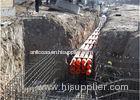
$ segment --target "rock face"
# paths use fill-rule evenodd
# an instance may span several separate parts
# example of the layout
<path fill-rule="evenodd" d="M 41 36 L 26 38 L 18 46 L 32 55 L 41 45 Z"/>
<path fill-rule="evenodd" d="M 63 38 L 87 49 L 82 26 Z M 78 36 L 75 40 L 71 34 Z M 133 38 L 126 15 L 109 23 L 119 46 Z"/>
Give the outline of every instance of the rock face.
<path fill-rule="evenodd" d="M 103 29 L 102 28 L 101 34 L 99 38 L 98 48 L 99 46 L 99 48 L 102 61 L 101 62 L 107 63 L 108 60 L 112 61 L 113 65 L 118 71 L 122 71 L 122 77 L 119 78 L 139 78 L 139 70 L 138 72 L 139 66 L 138 68 L 139 62 L 138 64 L 139 59 L 138 54 L 139 56 L 139 51 L 138 46 L 139 48 L 139 41 L 138 43 L 139 38 L 138 31 L 138 6 L 130 5 L 124 5 L 117 8 L 111 10 L 111 14 L 108 17 L 108 21 Z"/>
<path fill-rule="evenodd" d="M 139 44 L 140 35 L 138 34 L 134 35 L 136 36 L 130 38 L 126 46 L 124 53 L 124 55 L 127 55 L 131 57 L 135 57 L 138 61 L 139 55 L 139 51 L 138 53 L 139 49 L 139 45 L 138 42 Z"/>
<path fill-rule="evenodd" d="M 113 8 L 108 16 L 108 20 L 107 22 L 101 31 L 98 42 L 99 57 L 97 66 L 99 66 L 98 69 L 99 67 L 97 78 L 98 81 L 104 84 L 111 84 L 111 83 L 115 85 L 124 85 L 124 84 L 128 86 L 130 91 L 131 90 L 135 91 L 137 92 L 126 91 L 125 92 L 120 90 L 118 91 L 111 91 L 107 89 L 104 91 L 98 91 L 98 93 L 102 98 L 99 99 L 108 100 L 113 100 L 118 99 L 122 100 L 122 99 L 126 100 L 133 99 L 138 100 L 139 96 L 139 92 L 136 91 L 138 91 L 139 85 L 139 59 L 138 54 L 139 56 L 139 33 L 138 26 L 139 28 L 138 21 L 138 6 L 130 5 L 122 5 L 122 6 L 115 8 Z"/>
<path fill-rule="evenodd" d="M 2 92 L 5 85 L 18 73 L 23 69 L 24 63 L 24 53 L 23 36 L 22 27 L 19 22 L 16 22 L 12 24 L 11 25 L 4 28 L 2 27 L 1 31 L 0 44 L 1 42 L 0 49 L 0 63 L 1 61 L 0 66 L 0 93 L 1 91 Z M 1 96 L 1 93 L 0 94 Z"/>

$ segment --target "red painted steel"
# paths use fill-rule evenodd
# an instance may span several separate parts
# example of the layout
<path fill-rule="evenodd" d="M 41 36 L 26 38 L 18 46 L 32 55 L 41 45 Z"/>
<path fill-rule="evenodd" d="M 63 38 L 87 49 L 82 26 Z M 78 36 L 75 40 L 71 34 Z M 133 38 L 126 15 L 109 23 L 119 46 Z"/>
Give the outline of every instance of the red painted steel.
<path fill-rule="evenodd" d="M 97 42 L 99 34 L 100 34 L 100 30 L 103 25 L 106 21 L 106 16 L 104 15 L 102 15 L 101 19 L 100 17 L 100 22 L 98 26 L 95 30 L 84 43 L 79 49 L 76 53 L 72 60 L 71 61 L 69 68 L 70 69 L 70 73 L 74 75 L 84 74 L 88 76 L 91 75 L 92 71 L 96 72 L 95 71 L 96 65 L 95 66 L 95 62 L 94 60 L 94 65 L 92 66 L 93 55 L 94 56 L 95 56 L 92 49 L 97 45 Z"/>

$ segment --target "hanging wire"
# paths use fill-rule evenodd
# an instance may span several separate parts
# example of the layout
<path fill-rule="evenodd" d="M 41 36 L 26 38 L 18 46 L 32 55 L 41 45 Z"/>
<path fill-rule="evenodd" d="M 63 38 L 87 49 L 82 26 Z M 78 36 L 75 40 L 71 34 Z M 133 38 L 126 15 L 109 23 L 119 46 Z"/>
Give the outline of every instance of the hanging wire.
<path fill-rule="evenodd" d="M 38 71 L 36 71 L 36 73 L 30 78 L 30 81 L 31 79 L 34 78 L 33 80 L 32 83 L 30 84 L 29 86 L 31 86 L 31 84 L 33 84 L 36 80 L 40 79 L 42 75 L 44 75 L 46 71 L 47 72 L 48 71 L 49 72 L 48 70 L 50 70 L 50 67 L 53 68 L 52 64 L 53 65 L 54 62 L 54 59 L 56 57 L 56 55 L 52 56 L 48 61 L 46 61 L 46 63 L 42 66 L 42 68 L 41 68 Z M 35 79 L 34 76 L 36 76 Z M 39 74 L 38 74 L 39 71 Z M 46 67 L 48 67 L 46 68 Z M 48 63 L 49 62 L 49 63 Z M 37 75 L 37 76 L 36 75 Z"/>
<path fill-rule="evenodd" d="M 25 86 L 29 83 L 34 76 L 38 75 L 38 73 L 44 66 L 46 66 L 47 62 L 50 62 L 53 61 L 55 56 L 51 56 L 50 54 L 51 57 L 44 60 L 44 62 L 46 62 L 42 67 L 41 69 L 40 67 L 41 65 L 40 63 L 40 66 L 37 66 L 36 69 L 39 68 L 39 70 L 34 71 L 36 70 L 33 71 L 35 72 L 34 74 L 32 70 L 32 74 L 29 74 L 26 78 L 26 80 L 28 76 L 29 80 L 25 83 Z M 33 76 L 31 75 L 33 74 Z M 48 60 L 49 61 L 47 61 L 47 60 Z M 49 64 L 50 64 L 51 63 L 49 63 Z"/>

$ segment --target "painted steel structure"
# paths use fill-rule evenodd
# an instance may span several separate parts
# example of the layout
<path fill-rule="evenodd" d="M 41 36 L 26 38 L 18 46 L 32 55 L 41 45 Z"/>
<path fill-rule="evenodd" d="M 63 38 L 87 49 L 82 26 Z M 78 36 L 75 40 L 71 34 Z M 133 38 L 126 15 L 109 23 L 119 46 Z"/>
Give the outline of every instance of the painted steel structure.
<path fill-rule="evenodd" d="M 97 43 L 98 37 L 100 33 L 100 31 L 107 19 L 105 15 L 102 15 L 100 19 L 99 25 L 98 26 L 95 30 L 84 43 L 79 49 L 76 53 L 71 62 L 69 68 L 70 73 L 75 75 L 84 74 L 88 76 L 91 75 L 92 71 L 95 73 L 96 69 L 95 61 L 94 56 L 95 58 L 95 53 L 93 51 L 93 47 L 94 49 Z M 92 64 L 93 63 L 95 64 Z"/>

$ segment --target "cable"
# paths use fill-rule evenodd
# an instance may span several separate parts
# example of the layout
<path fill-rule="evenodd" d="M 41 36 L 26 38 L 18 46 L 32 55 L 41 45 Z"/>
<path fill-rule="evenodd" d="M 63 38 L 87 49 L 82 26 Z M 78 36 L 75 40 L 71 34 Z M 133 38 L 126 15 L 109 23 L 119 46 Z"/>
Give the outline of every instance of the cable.
<path fill-rule="evenodd" d="M 48 79 L 49 81 L 50 77 L 52 77 L 53 74 L 56 72 L 56 69 L 55 70 L 53 70 L 53 74 L 51 74 L 51 75 L 47 76 L 47 78 L 45 78 L 46 77 L 46 75 L 43 77 L 44 81 L 42 83 L 45 83 L 46 79 Z M 57 70 L 59 70 L 57 69 Z M 49 76 L 51 76 L 49 77 Z M 47 81 L 47 82 L 49 82 Z M 56 65 L 56 64 L 55 64 Z M 44 78 L 45 78 L 45 79 Z"/>
<path fill-rule="evenodd" d="M 46 83 L 46 81 L 48 82 L 48 80 L 52 77 L 53 74 L 56 72 L 56 70 L 53 71 L 51 71 L 50 75 L 48 77 L 47 74 L 42 78 L 42 80 L 45 80 L 42 82 L 43 84 Z M 56 64 L 54 64 L 54 67 Z M 46 76 L 47 76 L 47 77 Z M 46 77 L 46 78 L 45 77 Z M 45 79 L 44 78 L 45 78 Z"/>
<path fill-rule="evenodd" d="M 39 75 L 37 75 L 37 77 L 35 77 L 35 79 L 33 80 L 33 83 L 31 83 L 29 86 L 32 84 L 37 80 L 44 74 L 44 72 L 48 71 L 49 67 L 53 67 L 50 64 L 52 64 L 53 61 L 54 59 L 57 56 L 55 55 L 51 57 L 51 59 L 49 59 L 49 61 L 48 61 L 49 63 L 48 64 L 47 63 L 43 65 L 43 67 L 41 68 L 42 71 L 40 72 Z M 45 66 L 48 66 L 47 69 L 45 69 L 46 68 Z M 40 71 L 40 69 L 36 73 Z M 44 72 L 41 72 L 44 71 Z M 48 65 L 49 65 L 49 66 Z M 35 76 L 35 75 L 34 75 Z"/>
<path fill-rule="evenodd" d="M 36 72 L 35 73 L 25 84 L 25 86 L 29 83 L 34 76 L 38 74 L 37 73 L 39 70 Z M 51 61 L 54 57 L 52 55 L 51 59 L 50 59 L 47 61 Z M 48 63 L 45 63 L 42 68 L 47 64 Z M 44 63 L 46 61 L 47 59 L 45 59 Z M 29 77 L 29 76 L 30 75 L 26 76 Z M 26 77 L 26 79 L 27 79 L 27 78 Z"/>
<path fill-rule="evenodd" d="M 26 72 L 24 73 L 27 74 L 29 72 L 35 67 L 37 68 L 36 65 L 37 67 L 39 63 L 39 65 L 42 64 L 49 55 L 46 56 L 42 58 L 44 59 L 42 59 L 34 65 Z M 34 68 L 34 70 L 35 70 L 35 69 Z"/>

